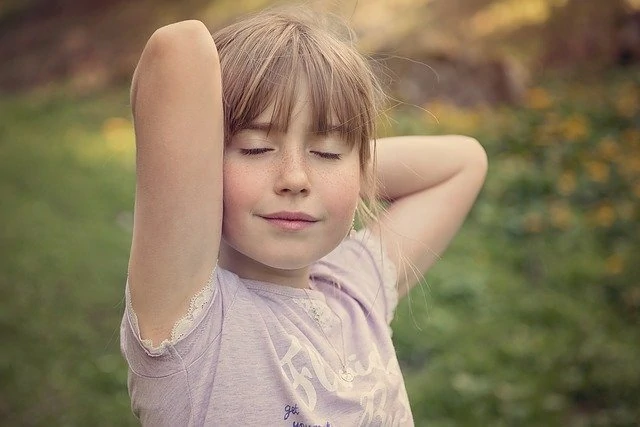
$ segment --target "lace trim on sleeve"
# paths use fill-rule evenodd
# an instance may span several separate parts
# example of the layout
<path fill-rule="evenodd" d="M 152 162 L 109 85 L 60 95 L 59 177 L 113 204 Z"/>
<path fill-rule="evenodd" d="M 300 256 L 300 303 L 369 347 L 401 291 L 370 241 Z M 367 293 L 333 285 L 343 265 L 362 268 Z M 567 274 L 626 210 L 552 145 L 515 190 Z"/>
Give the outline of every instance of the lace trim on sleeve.
<path fill-rule="evenodd" d="M 166 339 L 155 347 L 151 339 L 142 339 L 140 333 L 138 319 L 132 305 L 129 287 L 127 282 L 126 293 L 126 303 L 132 319 L 136 334 L 145 348 L 152 354 L 161 354 L 167 346 L 174 345 L 188 333 L 197 319 L 198 319 L 213 297 L 214 292 L 213 283 L 214 274 L 217 268 L 217 263 L 216 263 L 205 286 L 196 294 L 191 298 L 188 311 L 183 317 L 176 321 L 171 331 L 170 339 Z"/>
<path fill-rule="evenodd" d="M 365 229 L 361 229 L 354 234 L 353 239 L 361 243 L 371 254 L 376 264 L 380 269 L 384 294 L 386 298 L 386 321 L 390 324 L 393 319 L 395 310 L 398 304 L 397 275 L 397 270 L 395 266 L 388 256 L 379 237 L 374 234 L 369 230 Z"/>

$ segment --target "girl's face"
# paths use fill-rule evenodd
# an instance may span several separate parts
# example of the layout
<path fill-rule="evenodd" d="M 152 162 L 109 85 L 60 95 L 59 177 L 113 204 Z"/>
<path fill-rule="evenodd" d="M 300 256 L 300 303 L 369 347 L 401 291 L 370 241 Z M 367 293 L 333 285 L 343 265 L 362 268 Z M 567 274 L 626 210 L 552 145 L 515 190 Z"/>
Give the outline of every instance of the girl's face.
<path fill-rule="evenodd" d="M 230 269 L 241 276 L 260 280 L 260 272 L 288 271 L 304 269 L 334 249 L 350 230 L 360 193 L 360 167 L 357 147 L 352 148 L 337 134 L 316 135 L 312 133 L 313 125 L 306 87 L 301 86 L 288 130 L 271 128 L 268 132 L 272 109 L 268 107 L 248 128 L 236 133 L 225 148 L 224 161 L 224 190 L 223 241 L 221 245 L 221 258 Z"/>

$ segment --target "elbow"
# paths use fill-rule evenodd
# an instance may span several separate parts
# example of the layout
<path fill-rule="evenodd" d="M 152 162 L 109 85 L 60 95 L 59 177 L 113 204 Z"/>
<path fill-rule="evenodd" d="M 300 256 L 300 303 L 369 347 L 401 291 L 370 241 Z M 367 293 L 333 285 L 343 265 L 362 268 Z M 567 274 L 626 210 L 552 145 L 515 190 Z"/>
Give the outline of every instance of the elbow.
<path fill-rule="evenodd" d="M 202 22 L 195 20 L 188 20 L 179 22 L 162 27 L 156 30 L 149 39 L 141 55 L 132 79 L 130 97 L 134 118 L 138 94 L 139 80 L 144 80 L 152 76 L 157 79 L 171 82 L 188 80 L 198 75 L 221 75 L 218 53 L 212 36 L 207 28 Z"/>
<path fill-rule="evenodd" d="M 489 164 L 488 156 L 483 146 L 475 139 L 475 144 L 477 152 L 475 156 L 475 163 L 478 168 L 482 171 L 483 177 L 486 176 L 488 170 Z"/>
<path fill-rule="evenodd" d="M 480 188 L 483 184 L 486 178 L 488 171 L 488 156 L 484 148 L 479 141 L 474 138 L 465 136 L 462 137 L 464 146 L 463 154 L 464 161 L 461 173 L 465 175 L 471 186 Z"/>
<path fill-rule="evenodd" d="M 488 156 L 485 149 L 477 139 L 467 136 L 460 136 L 465 147 L 464 150 L 464 155 L 466 168 L 479 172 L 484 176 L 487 172 L 488 168 Z"/>
<path fill-rule="evenodd" d="M 196 20 L 186 20 L 164 26 L 156 30 L 150 38 L 145 48 L 145 53 L 154 58 L 166 58 L 187 60 L 192 59 L 202 60 L 208 56 L 213 56 L 217 57 L 217 51 L 211 34 L 203 22 Z"/>

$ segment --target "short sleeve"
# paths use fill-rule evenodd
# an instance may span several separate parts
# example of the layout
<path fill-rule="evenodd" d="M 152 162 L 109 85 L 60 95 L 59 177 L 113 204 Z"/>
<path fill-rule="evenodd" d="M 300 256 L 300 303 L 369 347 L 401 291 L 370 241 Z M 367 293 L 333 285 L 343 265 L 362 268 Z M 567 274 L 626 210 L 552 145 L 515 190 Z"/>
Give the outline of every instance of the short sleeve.
<path fill-rule="evenodd" d="M 135 373 L 142 376 L 159 377 L 170 375 L 182 370 L 203 353 L 220 332 L 225 311 L 231 305 L 234 292 L 232 288 L 234 284 L 221 278 L 220 269 L 214 268 L 208 281 L 200 292 L 192 298 L 189 310 L 182 318 L 177 321 L 173 329 L 171 339 L 166 340 L 156 347 L 152 347 L 150 343 L 141 337 L 136 314 L 131 306 L 128 283 L 125 292 L 126 304 L 120 330 L 121 350 L 131 369 Z"/>
<path fill-rule="evenodd" d="M 311 275 L 313 279 L 331 283 L 358 301 L 366 311 L 382 317 L 387 324 L 391 323 L 398 303 L 397 280 L 397 273 L 396 268 L 386 253 L 379 236 L 366 229 L 362 229 L 347 238 L 333 251 L 312 266 Z"/>

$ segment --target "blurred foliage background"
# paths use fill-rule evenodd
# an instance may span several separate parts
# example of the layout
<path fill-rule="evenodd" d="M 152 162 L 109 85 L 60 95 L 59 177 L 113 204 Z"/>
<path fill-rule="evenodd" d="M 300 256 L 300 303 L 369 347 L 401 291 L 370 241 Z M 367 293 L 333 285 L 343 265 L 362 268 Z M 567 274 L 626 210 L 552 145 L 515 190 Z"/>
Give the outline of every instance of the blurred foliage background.
<path fill-rule="evenodd" d="M 490 169 L 487 183 L 459 236 L 438 264 L 398 309 L 393 332 L 418 426 L 640 426 L 640 20 L 638 0 L 371 0 L 342 2 L 310 2 L 311 7 L 334 12 L 348 20 L 358 32 L 360 48 L 373 59 L 392 98 L 385 120 L 384 134 L 429 133 L 461 133 L 476 136 L 489 151 Z M 6 0 L 0 6 L 0 338 L 0 424 L 10 426 L 88 426 L 135 425 L 126 390 L 126 368 L 117 344 L 131 231 L 134 183 L 134 142 L 127 86 L 145 42 L 156 27 L 181 19 L 201 18 L 212 30 L 245 13 L 274 3 L 257 0 L 110 1 Z"/>

